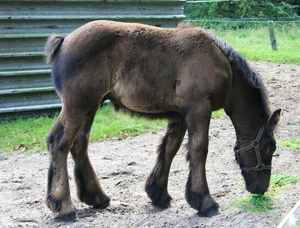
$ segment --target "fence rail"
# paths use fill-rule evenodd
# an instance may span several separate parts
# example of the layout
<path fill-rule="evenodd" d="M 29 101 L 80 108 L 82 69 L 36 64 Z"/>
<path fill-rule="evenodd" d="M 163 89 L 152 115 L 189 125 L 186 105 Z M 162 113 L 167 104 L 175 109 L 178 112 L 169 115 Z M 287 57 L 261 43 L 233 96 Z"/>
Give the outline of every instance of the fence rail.
<path fill-rule="evenodd" d="M 50 77 L 50 66 L 45 63 L 43 53 L 44 45 L 48 36 L 53 33 L 67 34 L 89 21 L 103 19 L 130 22 L 136 22 L 148 24 L 161 27 L 176 27 L 178 22 L 182 21 L 185 17 L 183 13 L 185 0 L 107 0 L 103 1 L 97 0 L 47 0 L 43 1 L 25 0 L 0 0 L 0 109 L 0 117 L 13 117 L 17 114 L 23 116 L 30 114 L 50 111 L 59 109 L 62 105 L 53 88 Z"/>
<path fill-rule="evenodd" d="M 187 0 L 186 3 L 200 3 L 215 2 L 223 2 L 228 1 L 232 2 L 237 1 L 241 1 L 239 0 Z"/>

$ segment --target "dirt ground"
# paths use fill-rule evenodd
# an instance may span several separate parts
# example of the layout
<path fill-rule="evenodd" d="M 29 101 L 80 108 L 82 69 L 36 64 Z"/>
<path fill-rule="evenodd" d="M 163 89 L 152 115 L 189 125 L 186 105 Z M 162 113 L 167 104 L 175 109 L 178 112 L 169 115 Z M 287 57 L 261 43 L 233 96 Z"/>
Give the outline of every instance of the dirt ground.
<path fill-rule="evenodd" d="M 272 199 L 275 208 L 265 213 L 258 213 L 248 212 L 241 208 L 232 206 L 232 202 L 240 199 L 249 194 L 245 189 L 244 182 L 238 166 L 234 160 L 233 146 L 235 142 L 235 133 L 229 118 L 212 119 L 210 130 L 210 144 L 207 165 L 207 175 L 210 191 L 220 206 L 219 214 L 209 218 L 198 217 L 195 210 L 186 203 L 184 193 L 188 172 L 188 165 L 185 159 L 186 150 L 183 145 L 173 162 L 170 174 L 169 192 L 173 198 L 170 208 L 164 210 L 153 207 L 144 190 L 145 180 L 153 165 L 156 158 L 155 151 L 158 143 L 164 132 L 146 134 L 137 137 L 120 140 L 112 139 L 90 145 L 90 157 L 103 187 L 111 199 L 111 205 L 104 210 L 94 209 L 80 202 L 76 197 L 72 174 L 73 166 L 72 159 L 69 157 L 69 170 L 72 199 L 79 212 L 79 220 L 70 224 L 53 220 L 55 216 L 43 203 L 46 186 L 46 176 L 49 163 L 47 151 L 30 155 L 15 151 L 12 155 L 0 157 L 0 227 L 134 227 L 241 227 L 246 228 L 276 227 L 299 199 L 300 182 L 294 185 L 282 188 Z M 252 62 L 251 64 L 262 76 L 269 93 L 272 111 L 278 108 L 283 108 L 283 114 L 281 122 L 276 134 L 277 140 L 288 139 L 299 139 L 300 133 L 300 92 L 300 66 L 283 64 L 276 64 L 265 62 Z M 274 155 L 272 173 L 300 175 L 300 151 L 279 147 Z M 300 208 L 296 215 L 300 216 Z"/>

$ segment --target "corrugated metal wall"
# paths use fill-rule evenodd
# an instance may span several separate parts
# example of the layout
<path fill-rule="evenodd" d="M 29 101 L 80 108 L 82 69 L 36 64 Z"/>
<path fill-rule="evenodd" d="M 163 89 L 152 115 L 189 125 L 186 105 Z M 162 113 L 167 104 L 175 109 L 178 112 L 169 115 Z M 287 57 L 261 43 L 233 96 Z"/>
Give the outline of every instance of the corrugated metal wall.
<path fill-rule="evenodd" d="M 22 116 L 34 113 L 48 112 L 60 108 L 61 104 L 52 86 L 50 75 L 50 66 L 45 63 L 43 55 L 44 44 L 48 36 L 53 33 L 67 34 L 82 25 L 93 20 L 105 19 L 112 20 L 144 23 L 162 27 L 176 27 L 178 22 L 182 21 L 184 17 L 183 13 L 185 0 L 86 0 L 45 0 L 41 1 L 23 0 L 16 1 L 8 0 L 0 0 L 0 117 L 6 116 L 13 117 L 18 114 Z"/>

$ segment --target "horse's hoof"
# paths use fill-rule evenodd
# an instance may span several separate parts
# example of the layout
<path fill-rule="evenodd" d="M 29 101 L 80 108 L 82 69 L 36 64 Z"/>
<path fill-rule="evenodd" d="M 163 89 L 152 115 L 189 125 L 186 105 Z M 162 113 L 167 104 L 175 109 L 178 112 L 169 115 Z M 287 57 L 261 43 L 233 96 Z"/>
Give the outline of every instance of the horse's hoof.
<path fill-rule="evenodd" d="M 165 190 L 163 194 L 162 188 L 156 183 L 151 181 L 148 181 L 152 179 L 150 178 L 149 177 L 147 182 L 146 183 L 145 190 L 148 196 L 151 200 L 152 205 L 162 208 L 167 208 L 170 206 L 170 202 L 172 198 Z"/>
<path fill-rule="evenodd" d="M 103 209 L 109 206 L 110 204 L 110 197 L 108 197 L 107 200 L 104 201 L 99 204 L 94 206 L 94 208 L 101 209 Z"/>
<path fill-rule="evenodd" d="M 197 215 L 203 217 L 211 217 L 219 214 L 219 209 L 218 211 L 219 206 L 215 201 L 214 204 L 213 203 L 210 207 L 204 208 L 198 211 Z"/>
<path fill-rule="evenodd" d="M 101 197 L 100 197 L 98 193 L 94 192 L 92 193 L 84 192 L 84 194 L 79 194 L 78 197 L 80 200 L 88 205 L 90 205 L 96 208 L 102 209 L 108 207 L 110 203 L 110 197 L 106 195 Z"/>
<path fill-rule="evenodd" d="M 59 214 L 59 215 L 55 217 L 55 221 L 56 220 L 67 222 L 72 222 L 78 220 L 78 213 L 76 208 L 74 208 L 74 210 L 70 212 L 66 213 Z"/>
<path fill-rule="evenodd" d="M 153 201 L 152 202 L 153 205 L 164 209 L 170 207 L 170 202 L 172 198 L 169 194 L 164 195 L 166 196 L 161 196 L 159 200 Z"/>

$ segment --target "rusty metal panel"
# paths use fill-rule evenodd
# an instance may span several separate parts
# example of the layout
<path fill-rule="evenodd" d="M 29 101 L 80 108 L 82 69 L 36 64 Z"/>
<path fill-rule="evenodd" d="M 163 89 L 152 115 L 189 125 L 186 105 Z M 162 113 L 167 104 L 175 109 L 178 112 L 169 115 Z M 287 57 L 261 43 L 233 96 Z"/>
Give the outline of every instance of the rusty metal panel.
<path fill-rule="evenodd" d="M 44 45 L 48 36 L 53 33 L 67 34 L 84 24 L 90 21 L 103 19 L 130 22 L 135 22 L 153 25 L 160 27 L 176 27 L 178 23 L 184 19 L 183 13 L 185 0 L 84 0 L 46 0 L 42 1 L 26 0 L 0 0 L 0 116 L 14 115 L 17 113 L 22 116 L 22 113 L 39 113 L 50 110 L 60 108 L 61 104 L 52 86 L 50 75 L 50 66 L 45 63 L 43 55 Z"/>

